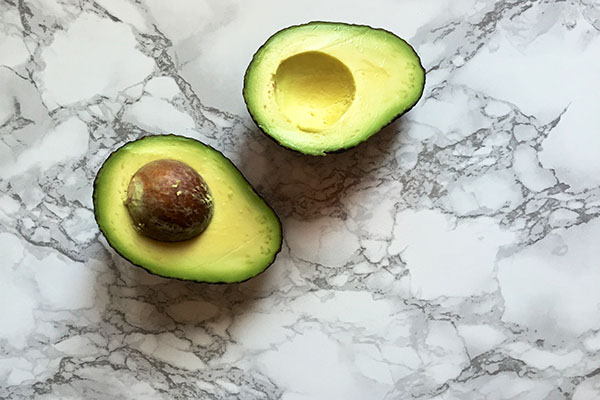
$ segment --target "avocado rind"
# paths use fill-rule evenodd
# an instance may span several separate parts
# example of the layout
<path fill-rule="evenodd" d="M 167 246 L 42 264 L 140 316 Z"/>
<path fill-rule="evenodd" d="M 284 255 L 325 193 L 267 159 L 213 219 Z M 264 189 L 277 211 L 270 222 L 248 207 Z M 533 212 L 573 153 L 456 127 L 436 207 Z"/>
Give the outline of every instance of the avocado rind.
<path fill-rule="evenodd" d="M 277 256 L 281 250 L 283 233 L 282 226 L 279 218 L 273 209 L 269 206 L 261 195 L 257 193 L 243 174 L 229 159 L 217 150 L 212 147 L 197 140 L 177 135 L 170 134 L 166 135 L 155 135 L 145 136 L 135 140 L 127 142 L 111 153 L 104 162 L 98 171 L 94 180 L 92 197 L 94 206 L 94 218 L 101 232 L 109 245 L 115 252 L 135 266 L 139 267 L 154 275 L 185 281 L 191 281 L 216 284 L 237 283 L 244 282 L 262 273 L 273 264 Z M 250 273 L 243 274 L 231 280 L 231 277 L 220 279 L 212 277 L 209 279 L 197 279 L 193 277 L 186 277 L 180 276 L 175 268 L 173 273 L 158 272 L 148 265 L 135 261 L 128 252 L 113 239 L 111 234 L 98 211 L 99 210 L 98 203 L 103 200 L 99 196 L 101 186 L 100 181 L 106 167 L 109 163 L 121 150 L 125 149 L 134 144 L 157 139 L 160 138 L 171 138 L 175 140 L 181 140 L 203 146 L 218 155 L 228 167 L 244 181 L 248 188 L 252 190 L 252 195 L 261 202 L 264 207 L 268 208 L 270 220 L 270 227 L 275 229 L 273 235 L 278 239 L 276 247 L 270 248 L 269 258 L 264 260 L 258 269 L 256 268 Z M 169 242 L 156 242 L 159 246 L 171 244 Z M 144 240 L 153 240 L 145 238 Z"/>
<path fill-rule="evenodd" d="M 309 155 L 323 155 L 342 152 L 358 145 L 363 142 L 395 121 L 414 107 L 422 96 L 425 85 L 425 78 L 426 72 L 420 58 L 414 48 L 405 40 L 387 30 L 366 25 L 342 23 L 343 22 L 317 21 L 313 21 L 308 23 L 290 26 L 282 29 L 270 36 L 258 49 L 254 54 L 244 76 L 244 83 L 242 93 L 248 111 L 252 119 L 262 133 L 279 145 L 294 151 Z M 334 148 L 308 148 L 296 145 L 276 137 L 271 130 L 266 127 L 257 113 L 253 108 L 249 92 L 249 78 L 254 69 L 259 62 L 266 48 L 270 45 L 273 40 L 289 31 L 299 28 L 312 27 L 327 26 L 332 26 L 338 28 L 358 28 L 376 32 L 384 33 L 400 42 L 410 50 L 415 61 L 422 76 L 422 82 L 416 89 L 419 93 L 415 100 L 410 105 L 387 118 L 381 119 L 378 125 L 374 128 L 369 130 L 366 134 L 357 136 L 352 140 L 350 140 Z"/>

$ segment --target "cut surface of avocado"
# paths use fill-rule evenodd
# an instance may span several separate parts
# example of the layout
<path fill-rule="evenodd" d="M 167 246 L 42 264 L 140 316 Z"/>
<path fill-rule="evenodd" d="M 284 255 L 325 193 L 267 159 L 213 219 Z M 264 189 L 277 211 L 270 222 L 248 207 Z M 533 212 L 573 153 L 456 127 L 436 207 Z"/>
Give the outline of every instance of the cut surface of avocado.
<path fill-rule="evenodd" d="M 325 22 L 312 22 L 307 24 L 289 27 L 273 35 L 255 54 L 246 72 L 243 95 L 250 114 L 261 129 L 282 145 L 306 154 L 319 155 L 352 147 L 368 138 L 415 105 L 421 96 L 424 88 L 425 73 L 418 56 L 410 45 L 390 32 L 365 26 Z"/>
<path fill-rule="evenodd" d="M 275 213 L 256 192 L 235 166 L 218 151 L 196 140 L 173 135 L 148 136 L 127 144 L 112 153 L 102 166 L 95 180 L 93 198 L 96 220 L 108 243 L 123 257 L 155 274 L 167 277 L 204 282 L 227 283 L 244 281 L 264 271 L 274 260 L 281 247 L 282 234 L 280 222 Z M 208 225 L 201 233 L 189 240 L 171 242 L 152 239 L 140 233 L 136 227 L 127 208 L 128 188 L 134 174 L 144 166 L 162 158 L 181 162 L 194 169 L 204 179 L 212 197 L 212 216 Z"/>

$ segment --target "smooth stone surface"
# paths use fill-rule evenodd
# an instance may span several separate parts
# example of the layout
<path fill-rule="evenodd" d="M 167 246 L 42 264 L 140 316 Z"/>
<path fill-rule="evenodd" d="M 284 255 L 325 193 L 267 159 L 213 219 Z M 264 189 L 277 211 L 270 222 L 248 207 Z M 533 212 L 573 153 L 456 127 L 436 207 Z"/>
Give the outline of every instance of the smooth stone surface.
<path fill-rule="evenodd" d="M 454 1 L 417 0 L 272 2 L 268 1 L 96 1 L 6 0 L 0 4 L 0 294 L 0 398 L 15 399 L 304 399 L 591 399 L 600 398 L 600 254 L 597 249 L 600 232 L 600 6 L 597 1 Z M 164 279 L 132 267 L 107 246 L 93 219 L 91 195 L 94 176 L 108 154 L 128 140 L 155 133 L 175 133 L 197 138 L 219 149 L 233 160 L 282 218 L 286 242 L 275 264 L 260 276 L 240 285 L 204 285 Z M 391 30 L 414 45 L 428 71 L 424 97 L 410 113 L 357 148 L 322 158 L 307 157 L 284 150 L 259 133 L 245 110 L 241 94 L 243 73 L 255 50 L 277 29 L 312 20 L 328 20 L 367 24 Z"/>

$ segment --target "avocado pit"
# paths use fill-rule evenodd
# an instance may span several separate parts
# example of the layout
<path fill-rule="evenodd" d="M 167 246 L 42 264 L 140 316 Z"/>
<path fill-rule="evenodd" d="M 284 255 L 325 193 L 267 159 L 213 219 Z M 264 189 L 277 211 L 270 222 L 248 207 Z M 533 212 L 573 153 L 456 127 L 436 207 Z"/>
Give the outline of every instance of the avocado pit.
<path fill-rule="evenodd" d="M 141 234 L 159 241 L 172 242 L 188 240 L 197 236 L 205 230 L 213 216 L 213 198 L 205 181 L 194 169 L 182 162 L 170 159 L 160 159 L 148 163 L 141 167 L 132 177 L 129 184 L 125 204 L 132 219 L 135 229 Z"/>

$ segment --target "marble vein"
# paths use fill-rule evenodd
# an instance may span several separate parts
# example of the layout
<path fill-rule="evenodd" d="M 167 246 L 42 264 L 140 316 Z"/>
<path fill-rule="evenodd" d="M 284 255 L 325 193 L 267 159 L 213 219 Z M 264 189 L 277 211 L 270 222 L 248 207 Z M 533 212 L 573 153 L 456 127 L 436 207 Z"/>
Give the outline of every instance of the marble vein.
<path fill-rule="evenodd" d="M 563 399 L 586 400 L 600 397 L 599 257 L 595 249 L 600 232 L 600 173 L 597 105 L 600 91 L 600 4 L 594 0 L 573 1 L 512 0 L 451 2 L 379 0 L 375 7 L 359 1 L 275 5 L 262 0 L 248 4 L 233 0 L 183 1 L 168 7 L 158 0 L 112 1 L 3 0 L 0 4 L 0 250 L 0 398 L 173 399 Z M 259 277 L 240 285 L 214 286 L 166 280 L 133 267 L 111 250 L 94 223 L 91 198 L 93 178 L 104 159 L 124 142 L 155 133 L 174 133 L 196 138 L 224 151 L 282 217 L 286 239 L 276 263 Z M 319 19 L 342 20 L 384 27 L 406 37 L 421 55 L 428 73 L 425 96 L 411 112 L 356 149 L 322 158 L 308 158 L 280 148 L 259 133 L 244 110 L 241 95 L 242 73 L 253 51 L 270 34 L 284 26 Z"/>

